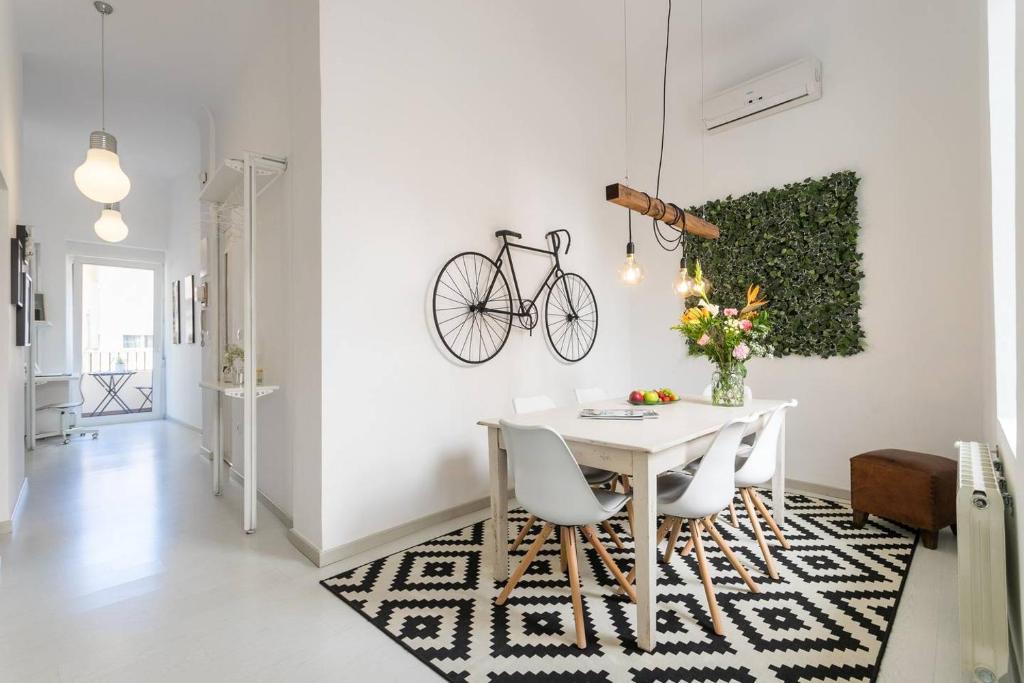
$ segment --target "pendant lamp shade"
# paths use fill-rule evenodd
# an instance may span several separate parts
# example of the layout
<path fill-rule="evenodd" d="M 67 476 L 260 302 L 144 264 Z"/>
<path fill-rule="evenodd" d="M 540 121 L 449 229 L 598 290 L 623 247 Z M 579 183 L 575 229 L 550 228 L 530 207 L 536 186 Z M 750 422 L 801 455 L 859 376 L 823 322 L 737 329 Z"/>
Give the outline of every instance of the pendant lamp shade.
<path fill-rule="evenodd" d="M 104 131 L 93 131 L 90 136 L 90 144 L 85 161 L 74 171 L 74 179 L 77 187 L 88 198 L 101 204 L 112 204 L 125 198 L 130 190 L 131 184 L 129 178 L 121 169 L 117 152 L 117 142 L 114 136 Z"/>
<path fill-rule="evenodd" d="M 114 243 L 123 241 L 127 237 L 129 230 L 123 219 L 120 209 L 120 202 L 105 203 L 100 217 L 94 224 L 94 230 L 98 237 L 108 242 Z"/>

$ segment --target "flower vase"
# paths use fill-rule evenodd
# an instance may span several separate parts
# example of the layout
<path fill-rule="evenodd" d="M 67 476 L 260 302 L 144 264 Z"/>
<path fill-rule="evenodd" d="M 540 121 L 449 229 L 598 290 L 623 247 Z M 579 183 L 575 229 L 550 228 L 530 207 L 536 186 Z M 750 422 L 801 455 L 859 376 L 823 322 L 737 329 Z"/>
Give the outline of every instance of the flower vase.
<path fill-rule="evenodd" d="M 716 406 L 744 406 L 745 392 L 744 380 L 746 373 L 745 367 L 740 363 L 723 366 L 718 366 L 712 378 L 712 404 Z"/>

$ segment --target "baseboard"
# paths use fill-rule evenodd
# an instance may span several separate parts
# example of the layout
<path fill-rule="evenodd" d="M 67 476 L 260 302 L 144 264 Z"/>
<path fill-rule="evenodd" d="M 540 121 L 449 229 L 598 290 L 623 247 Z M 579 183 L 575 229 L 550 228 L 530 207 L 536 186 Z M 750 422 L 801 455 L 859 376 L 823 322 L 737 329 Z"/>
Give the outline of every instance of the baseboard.
<path fill-rule="evenodd" d="M 6 534 L 13 533 L 14 524 L 26 495 L 28 484 L 27 478 L 24 478 L 19 489 L 18 497 L 12 510 L 10 519 L 0 522 L 0 534 Z"/>
<path fill-rule="evenodd" d="M 850 493 L 848 490 L 814 483 L 791 479 L 786 479 L 786 491 L 791 492 L 796 491 L 835 499 L 847 502 L 850 500 Z"/>
<path fill-rule="evenodd" d="M 288 529 L 292 528 L 293 522 L 291 516 L 270 499 L 261 491 L 257 489 L 257 495 L 259 502 L 263 503 L 279 520 Z M 229 476 L 242 486 L 245 477 L 232 467 L 229 467 Z"/>
<path fill-rule="evenodd" d="M 282 509 L 262 492 L 258 490 L 257 492 L 258 500 L 264 504 L 282 523 L 288 530 L 293 526 L 293 521 L 290 515 Z M 235 470 L 229 462 L 225 461 L 225 465 L 229 467 L 229 477 L 235 481 L 240 485 L 244 485 L 244 476 Z M 200 446 L 198 455 L 207 461 L 212 462 L 213 456 L 212 451 L 204 446 Z"/>
<path fill-rule="evenodd" d="M 363 537 L 348 543 L 325 549 L 318 548 L 293 530 L 289 534 L 289 538 L 298 550 L 320 568 L 384 545 L 433 526 L 471 514 L 489 509 L 490 505 L 489 496 L 467 502 Z M 510 500 L 514 494 L 510 491 Z"/>
<path fill-rule="evenodd" d="M 166 414 L 164 419 L 168 421 L 176 424 L 197 433 L 202 434 L 202 428 L 186 422 L 177 418 L 172 417 Z"/>

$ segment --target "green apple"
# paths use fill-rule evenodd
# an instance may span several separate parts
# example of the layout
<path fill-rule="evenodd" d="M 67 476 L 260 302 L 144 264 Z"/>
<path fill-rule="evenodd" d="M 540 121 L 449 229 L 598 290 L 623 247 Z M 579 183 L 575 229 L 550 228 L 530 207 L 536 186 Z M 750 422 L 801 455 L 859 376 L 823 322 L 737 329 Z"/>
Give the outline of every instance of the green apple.
<path fill-rule="evenodd" d="M 651 390 L 644 393 L 644 404 L 655 404 L 660 403 L 660 397 L 656 391 Z"/>

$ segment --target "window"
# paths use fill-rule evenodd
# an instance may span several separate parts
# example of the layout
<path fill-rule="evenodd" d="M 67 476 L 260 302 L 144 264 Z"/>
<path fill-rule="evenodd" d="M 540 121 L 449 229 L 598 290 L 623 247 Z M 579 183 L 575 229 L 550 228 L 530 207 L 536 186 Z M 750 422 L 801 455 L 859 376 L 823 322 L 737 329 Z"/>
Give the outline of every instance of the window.
<path fill-rule="evenodd" d="M 153 337 L 152 335 L 122 335 L 122 348 L 128 349 L 152 348 Z"/>
<path fill-rule="evenodd" d="M 996 378 L 996 410 L 998 419 L 1009 444 L 1016 445 L 1017 385 L 1016 330 L 1015 195 L 1015 0 L 988 0 L 988 58 L 992 241 Z"/>

